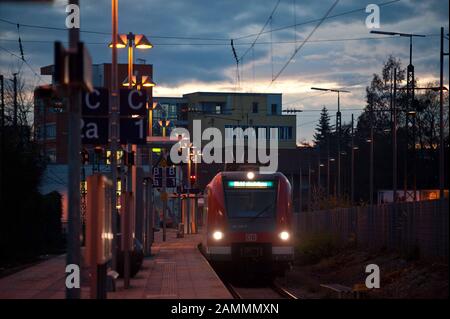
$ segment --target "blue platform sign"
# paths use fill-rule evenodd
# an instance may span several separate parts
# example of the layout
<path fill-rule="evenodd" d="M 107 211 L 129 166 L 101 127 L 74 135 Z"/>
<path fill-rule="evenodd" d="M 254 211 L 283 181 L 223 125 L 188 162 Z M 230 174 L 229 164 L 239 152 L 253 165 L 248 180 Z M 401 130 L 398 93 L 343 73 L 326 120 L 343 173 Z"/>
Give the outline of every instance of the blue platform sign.
<path fill-rule="evenodd" d="M 145 90 L 129 89 L 120 89 L 120 116 L 131 116 L 133 115 L 138 116 L 147 116 L 147 94 Z"/>
<path fill-rule="evenodd" d="M 146 144 L 147 128 L 147 122 L 146 118 L 120 118 L 120 144 Z"/>
<path fill-rule="evenodd" d="M 104 145 L 108 144 L 109 130 L 109 122 L 108 118 L 104 117 L 83 117 L 81 121 L 81 138 L 82 144 L 91 145 Z"/>
<path fill-rule="evenodd" d="M 82 116 L 108 116 L 109 112 L 109 89 L 105 88 L 96 87 L 91 93 L 87 92 L 83 93 L 82 98 Z"/>
<path fill-rule="evenodd" d="M 162 183 L 163 175 L 163 169 L 166 169 L 166 187 L 169 188 L 175 188 L 176 186 L 176 167 L 154 167 L 153 170 L 153 187 L 158 188 L 159 188 L 163 187 Z"/>

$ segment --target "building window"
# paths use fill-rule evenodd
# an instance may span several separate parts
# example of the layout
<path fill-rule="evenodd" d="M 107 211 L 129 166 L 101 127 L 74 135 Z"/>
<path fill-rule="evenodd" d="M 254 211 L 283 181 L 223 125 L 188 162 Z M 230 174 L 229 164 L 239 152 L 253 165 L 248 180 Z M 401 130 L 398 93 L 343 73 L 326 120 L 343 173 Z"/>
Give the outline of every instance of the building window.
<path fill-rule="evenodd" d="M 292 127 L 288 126 L 281 126 L 283 127 L 278 127 L 278 135 L 280 140 L 291 140 L 293 137 L 293 131 Z"/>
<path fill-rule="evenodd" d="M 271 104 L 271 114 L 273 115 L 277 114 L 277 109 L 278 105 L 276 104 Z"/>
<path fill-rule="evenodd" d="M 288 130 L 287 135 L 287 139 L 292 140 L 293 138 L 293 131 L 292 127 L 287 127 Z"/>
<path fill-rule="evenodd" d="M 56 123 L 49 123 L 51 124 L 47 124 L 44 126 L 38 127 L 37 134 L 39 140 L 44 140 L 44 137 L 46 140 L 55 139 L 56 137 Z"/>
<path fill-rule="evenodd" d="M 253 102 L 252 107 L 252 113 L 258 113 L 258 102 Z"/>

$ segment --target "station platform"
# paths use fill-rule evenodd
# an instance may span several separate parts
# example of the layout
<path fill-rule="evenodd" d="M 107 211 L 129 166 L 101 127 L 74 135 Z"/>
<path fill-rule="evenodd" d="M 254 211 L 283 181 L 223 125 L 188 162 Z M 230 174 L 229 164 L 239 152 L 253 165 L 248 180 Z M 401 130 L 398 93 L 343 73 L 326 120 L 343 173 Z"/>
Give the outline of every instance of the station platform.
<path fill-rule="evenodd" d="M 197 248 L 200 238 L 200 234 L 187 235 L 183 238 L 176 238 L 176 231 L 172 229 L 167 229 L 167 242 L 162 242 L 162 230 L 155 233 L 155 241 L 152 247 L 152 256 L 146 257 L 141 269 L 135 277 L 130 280 L 130 285 L 129 289 L 123 289 L 123 279 L 116 280 L 116 292 L 108 292 L 108 299 L 232 299 L 232 296 Z M 61 255 L 40 263 L 8 276 L 0 279 L 0 299 L 65 299 L 65 256 Z M 89 288 L 84 286 L 82 279 L 82 288 L 81 295 L 82 299 L 89 299 Z"/>

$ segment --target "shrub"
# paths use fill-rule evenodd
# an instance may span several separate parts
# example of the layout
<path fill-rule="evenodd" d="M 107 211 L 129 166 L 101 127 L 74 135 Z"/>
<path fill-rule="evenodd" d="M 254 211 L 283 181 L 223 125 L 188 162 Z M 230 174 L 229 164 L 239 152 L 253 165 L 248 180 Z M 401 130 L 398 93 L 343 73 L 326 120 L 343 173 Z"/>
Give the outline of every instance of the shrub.
<path fill-rule="evenodd" d="M 299 243 L 296 248 L 297 251 L 298 261 L 303 264 L 313 264 L 318 262 L 325 258 L 329 257 L 333 255 L 338 252 L 339 248 L 337 244 L 336 238 L 330 234 L 324 233 L 322 234 L 317 234 L 311 235 L 299 241 Z"/>

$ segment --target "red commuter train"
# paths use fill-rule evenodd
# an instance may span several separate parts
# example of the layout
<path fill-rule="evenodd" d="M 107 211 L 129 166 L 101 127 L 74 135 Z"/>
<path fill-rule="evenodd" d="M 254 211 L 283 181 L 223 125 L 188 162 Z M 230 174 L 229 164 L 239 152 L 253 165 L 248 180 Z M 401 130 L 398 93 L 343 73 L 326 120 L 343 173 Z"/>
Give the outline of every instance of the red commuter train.
<path fill-rule="evenodd" d="M 233 269 L 255 274 L 263 273 L 272 277 L 277 276 L 282 276 L 293 260 L 294 254 L 292 230 L 292 211 L 291 186 L 288 180 L 282 173 L 266 174 L 261 174 L 250 171 L 222 172 L 217 174 L 206 187 L 205 191 L 204 214 L 204 224 L 206 229 L 202 242 L 202 250 L 208 260 L 220 269 L 228 270 Z"/>

